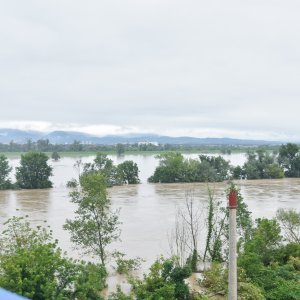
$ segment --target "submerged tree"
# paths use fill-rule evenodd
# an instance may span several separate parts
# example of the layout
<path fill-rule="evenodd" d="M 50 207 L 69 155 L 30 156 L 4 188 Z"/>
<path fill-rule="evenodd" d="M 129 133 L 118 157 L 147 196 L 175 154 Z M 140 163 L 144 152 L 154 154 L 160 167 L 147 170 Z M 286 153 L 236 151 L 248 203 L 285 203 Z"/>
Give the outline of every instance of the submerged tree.
<path fill-rule="evenodd" d="M 107 258 L 107 246 L 111 243 L 119 238 L 120 232 L 118 226 L 120 223 L 118 219 L 118 212 L 111 211 L 111 203 L 106 190 L 106 180 L 103 174 L 95 172 L 88 173 L 84 173 L 80 178 L 80 184 L 78 188 L 70 193 L 71 201 L 79 206 L 75 212 L 75 219 L 73 220 L 68 219 L 63 227 L 70 232 L 72 241 L 86 252 L 96 256 L 100 259 L 102 265 L 104 266 Z"/>
<path fill-rule="evenodd" d="M 130 160 L 127 160 L 117 166 L 117 175 L 119 179 L 120 183 L 131 184 L 136 184 L 140 182 L 139 177 L 138 175 L 139 171 L 137 164 Z"/>
<path fill-rule="evenodd" d="M 52 167 L 47 164 L 48 159 L 49 159 L 47 155 L 41 152 L 28 152 L 28 153 L 21 155 L 20 167 L 16 167 L 17 170 L 16 174 L 17 184 L 20 188 L 29 189 L 49 188 L 52 187 L 52 182 L 48 179 L 52 174 Z"/>
<path fill-rule="evenodd" d="M 55 152 L 52 152 L 51 157 L 54 161 L 58 161 L 60 158 L 60 156 L 58 152 L 57 151 L 53 151 Z"/>
<path fill-rule="evenodd" d="M 7 158 L 7 157 L 2 154 L 0 156 L 0 190 L 2 190 L 9 189 L 11 186 L 11 184 L 9 176 L 12 169 L 9 165 Z"/>

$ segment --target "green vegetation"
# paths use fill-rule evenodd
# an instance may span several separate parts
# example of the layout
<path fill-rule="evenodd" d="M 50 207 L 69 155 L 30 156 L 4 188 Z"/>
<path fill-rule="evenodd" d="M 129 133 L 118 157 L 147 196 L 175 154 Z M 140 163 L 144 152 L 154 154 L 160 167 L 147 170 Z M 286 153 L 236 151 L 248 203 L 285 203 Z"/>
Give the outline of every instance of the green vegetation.
<path fill-rule="evenodd" d="M 239 178 L 244 177 L 248 179 L 269 179 L 284 178 L 284 171 L 281 167 L 276 161 L 276 158 L 274 154 L 272 155 L 265 151 L 261 150 L 257 150 L 256 152 L 247 152 L 247 161 L 242 168 L 238 166 L 238 167 L 234 168 L 233 172 L 234 178 Z"/>
<path fill-rule="evenodd" d="M 106 191 L 106 177 L 100 172 L 89 171 L 81 174 L 79 183 L 70 194 L 71 201 L 78 205 L 74 220 L 67 220 L 64 226 L 71 234 L 71 240 L 80 248 L 98 258 L 98 264 L 75 261 L 67 258 L 57 246 L 58 241 L 53 240 L 51 231 L 46 228 L 38 227 L 34 230 L 25 219 L 13 217 L 6 222 L 0 237 L 0 286 L 31 299 L 102 299 L 101 292 L 105 287 L 107 274 L 106 269 L 108 254 L 108 246 L 120 236 L 118 214 L 111 210 L 111 204 Z M 128 280 L 132 287 L 131 295 L 124 294 L 121 289 L 109 296 L 109 300 L 141 300 L 146 299 L 161 300 L 165 299 L 176 300 L 215 299 L 219 296 L 227 297 L 228 271 L 226 266 L 228 253 L 228 209 L 223 207 L 214 197 L 213 191 L 209 190 L 206 214 L 207 235 L 203 237 L 204 255 L 198 252 L 197 243 L 193 241 L 197 236 L 197 214 L 194 210 L 193 198 L 186 198 L 187 215 L 181 210 L 182 220 L 186 225 L 183 236 L 190 235 L 192 240 L 182 239 L 175 239 L 180 247 L 187 242 L 190 253 L 183 260 L 180 255 L 157 259 L 142 279 L 129 275 L 131 271 L 139 267 L 140 259 L 126 259 L 124 254 L 115 251 L 114 257 L 117 264 L 117 272 L 128 275 Z M 237 191 L 237 226 L 239 238 L 238 245 L 238 294 L 240 299 L 297 300 L 300 294 L 300 245 L 299 241 L 300 223 L 300 213 L 295 210 L 278 210 L 276 217 L 272 219 L 263 218 L 252 221 L 251 214 L 243 200 L 242 195 L 235 185 L 231 184 L 226 194 L 233 190 Z M 190 275 L 197 262 L 212 261 L 211 267 L 203 272 L 203 278 L 199 282 L 201 293 L 192 293 L 185 281 Z M 99 156 L 98 167 L 105 164 L 105 159 Z"/>
<path fill-rule="evenodd" d="M 54 161 L 58 161 L 60 158 L 60 156 L 58 152 L 57 151 L 53 151 L 55 152 L 52 152 L 51 157 Z"/>
<path fill-rule="evenodd" d="M 170 152 L 168 153 L 162 154 L 157 157 L 160 160 L 159 165 L 156 169 L 153 175 L 149 178 L 149 182 L 160 182 L 164 183 L 181 182 L 205 182 L 222 181 L 229 178 L 228 176 L 229 168 L 229 162 L 225 160 L 220 156 L 216 157 L 211 157 L 204 155 L 199 155 L 199 160 L 195 159 L 185 159 L 181 153 L 177 152 Z"/>
<path fill-rule="evenodd" d="M 48 179 L 52 174 L 52 168 L 47 163 L 48 159 L 49 159 L 47 155 L 43 153 L 33 152 L 28 152 L 28 153 L 21 155 L 20 167 L 16 167 L 16 178 L 17 182 L 16 183 L 18 187 L 26 189 L 33 189 L 48 188 L 52 187 L 52 182 Z"/>
<path fill-rule="evenodd" d="M 184 280 L 191 275 L 191 270 L 188 265 L 181 268 L 175 258 L 167 259 L 161 258 L 154 263 L 150 268 L 150 273 L 144 276 L 143 280 L 136 279 L 132 279 L 131 282 L 136 299 L 140 300 L 145 299 L 154 300 L 158 299 L 181 300 L 185 300 L 190 299 L 190 295 L 188 287 Z"/>
<path fill-rule="evenodd" d="M 11 291 L 34 300 L 47 299 L 102 299 L 100 295 L 101 290 L 105 287 L 106 271 L 101 265 L 74 261 L 64 256 L 62 252 L 57 245 L 57 241 L 53 240 L 51 231 L 46 228 L 38 227 L 34 229 L 30 226 L 29 222 L 21 218 L 13 217 L 4 224 L 4 229 L 1 234 L 0 243 L 0 286 Z"/>
<path fill-rule="evenodd" d="M 140 182 L 138 175 L 139 171 L 137 164 L 132 161 L 127 160 L 117 166 L 117 175 L 119 179 L 119 183 L 120 182 L 123 184 L 136 184 Z"/>
<path fill-rule="evenodd" d="M 3 190 L 11 188 L 11 182 L 9 176 L 9 175 L 12 170 L 12 169 L 9 165 L 8 159 L 3 155 L 1 153 L 0 158 L 0 190 Z"/>
<path fill-rule="evenodd" d="M 78 205 L 75 215 L 76 216 L 74 220 L 67 220 L 64 228 L 70 232 L 71 236 L 71 241 L 81 248 L 83 248 L 86 253 L 91 253 L 100 259 L 102 265 L 104 266 L 107 258 L 107 246 L 119 238 L 120 232 L 119 228 L 118 213 L 111 210 L 111 202 L 107 195 L 106 186 L 106 180 L 102 173 L 98 173 L 92 172 L 83 174 L 80 178 L 78 187 L 70 193 L 71 201 L 72 202 Z"/>
<path fill-rule="evenodd" d="M 90 153 L 102 152 L 107 154 L 110 153 L 116 153 L 120 155 L 127 153 L 141 153 L 154 152 L 159 153 L 173 151 L 184 153 L 219 153 L 226 154 L 246 152 L 249 150 L 263 149 L 269 151 L 279 151 L 279 145 L 273 145 L 259 146 L 251 145 L 247 146 L 243 145 L 204 145 L 182 144 L 167 144 L 141 143 L 125 144 L 107 145 L 83 144 L 76 140 L 69 144 L 51 144 L 48 139 L 41 139 L 36 142 L 29 140 L 23 144 L 16 143 L 12 141 L 8 144 L 4 144 L 0 143 L 0 152 L 27 152 L 31 151 L 48 152 L 52 153 L 54 151 L 61 153 L 65 152 Z"/>
<path fill-rule="evenodd" d="M 299 147 L 295 144 L 288 144 L 280 146 L 278 156 L 274 151 L 272 154 L 264 149 L 259 149 L 255 151 L 247 151 L 247 160 L 243 166 L 232 167 L 225 159 L 220 156 L 215 156 L 199 155 L 199 159 L 185 159 L 180 152 L 169 152 L 156 156 L 159 160 L 159 165 L 155 170 L 154 174 L 147 180 L 150 182 L 160 182 L 164 183 L 183 182 L 214 182 L 223 181 L 229 179 L 279 179 L 285 176 L 290 177 L 300 177 L 300 156 Z"/>
<path fill-rule="evenodd" d="M 278 159 L 279 163 L 284 170 L 286 178 L 287 177 L 300 177 L 300 158 L 299 147 L 295 144 L 289 143 L 281 146 L 279 150 L 279 155 Z"/>
<path fill-rule="evenodd" d="M 300 293 L 300 244 L 287 243 L 289 244 L 282 243 L 281 229 L 277 220 L 258 219 L 252 234 L 251 239 L 247 240 L 244 245 L 243 250 L 239 253 L 238 262 L 240 268 L 245 271 L 245 276 L 251 283 L 260 288 L 263 294 L 266 299 L 288 299 L 293 300 L 299 299 Z"/>
<path fill-rule="evenodd" d="M 83 174 L 92 173 L 100 173 L 104 176 L 106 181 L 106 185 L 109 187 L 117 185 L 128 184 L 136 184 L 140 182 L 138 175 L 139 171 L 137 164 L 132 161 L 127 160 L 120 164 L 116 166 L 114 165 L 112 160 L 108 158 L 106 154 L 98 152 L 95 159 L 93 163 L 88 163 L 82 164 L 81 161 L 77 161 L 75 165 L 79 170 L 83 169 Z M 68 186 L 74 186 L 74 179 L 68 183 Z M 78 175 L 81 176 L 81 170 Z"/>

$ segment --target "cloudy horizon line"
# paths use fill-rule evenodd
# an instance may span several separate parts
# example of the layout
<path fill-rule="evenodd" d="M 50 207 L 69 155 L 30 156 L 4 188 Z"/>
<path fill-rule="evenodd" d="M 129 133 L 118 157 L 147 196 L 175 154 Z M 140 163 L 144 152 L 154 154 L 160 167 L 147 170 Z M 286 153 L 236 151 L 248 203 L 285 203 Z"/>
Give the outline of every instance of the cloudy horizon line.
<path fill-rule="evenodd" d="M 11 121 L 7 122 L 0 122 L 0 129 L 13 129 L 27 131 L 35 131 L 43 133 L 50 133 L 54 131 L 62 131 L 77 132 L 91 135 L 97 137 L 103 137 L 109 135 L 116 135 L 118 136 L 139 134 L 152 135 L 176 137 L 210 138 L 224 138 L 250 140 L 258 140 L 290 142 L 300 142 L 298 137 L 295 135 L 290 135 L 283 133 L 268 131 L 251 131 L 214 128 L 202 128 L 166 129 L 151 127 L 153 128 L 147 128 L 139 126 L 122 126 L 110 124 L 95 124 L 55 123 L 40 121 Z"/>

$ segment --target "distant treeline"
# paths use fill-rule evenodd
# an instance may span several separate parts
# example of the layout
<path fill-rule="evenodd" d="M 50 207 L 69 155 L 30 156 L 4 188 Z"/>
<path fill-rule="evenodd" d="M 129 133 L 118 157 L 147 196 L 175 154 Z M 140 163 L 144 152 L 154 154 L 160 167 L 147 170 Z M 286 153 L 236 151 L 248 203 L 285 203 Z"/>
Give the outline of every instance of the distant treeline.
<path fill-rule="evenodd" d="M 185 144 L 181 145 L 177 144 L 159 144 L 148 142 L 143 143 L 125 144 L 103 145 L 89 144 L 85 144 L 75 139 L 72 144 L 53 144 L 47 139 L 41 139 L 35 142 L 29 139 L 26 143 L 17 143 L 13 141 L 7 144 L 0 143 L 0 152 L 28 152 L 32 151 L 47 152 L 113 152 L 120 154 L 127 152 L 160 151 L 169 151 L 192 152 L 219 152 L 223 154 L 231 154 L 232 152 L 241 151 L 245 152 L 249 150 L 257 149 L 261 149 L 278 152 L 279 145 L 251 146 L 247 145 L 193 145 Z"/>

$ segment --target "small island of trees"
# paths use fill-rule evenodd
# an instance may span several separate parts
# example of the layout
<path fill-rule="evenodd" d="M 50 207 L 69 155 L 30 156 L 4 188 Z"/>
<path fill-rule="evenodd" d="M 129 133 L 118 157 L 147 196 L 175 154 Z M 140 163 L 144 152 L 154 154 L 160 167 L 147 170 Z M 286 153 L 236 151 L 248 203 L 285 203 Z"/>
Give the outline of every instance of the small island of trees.
<path fill-rule="evenodd" d="M 238 166 L 234 167 L 221 156 L 215 156 L 199 155 L 198 159 L 185 159 L 181 153 L 177 152 L 171 152 L 162 154 L 157 156 L 159 160 L 159 165 L 155 170 L 154 174 L 147 181 L 155 183 L 159 182 L 163 183 L 186 182 L 218 182 L 226 180 L 235 179 L 279 179 L 285 177 L 300 177 L 300 156 L 299 147 L 295 144 L 289 143 L 280 147 L 278 154 L 272 153 L 262 149 L 247 152 L 247 160 L 243 166 Z"/>

